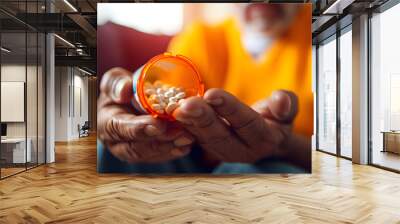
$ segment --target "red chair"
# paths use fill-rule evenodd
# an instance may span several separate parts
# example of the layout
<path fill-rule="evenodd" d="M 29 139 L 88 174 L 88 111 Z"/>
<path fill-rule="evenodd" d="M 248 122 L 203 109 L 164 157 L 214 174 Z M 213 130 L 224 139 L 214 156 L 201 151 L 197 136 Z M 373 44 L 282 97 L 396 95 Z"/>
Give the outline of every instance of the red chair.
<path fill-rule="evenodd" d="M 97 62 L 98 80 L 101 80 L 102 75 L 111 68 L 116 67 L 122 67 L 133 72 L 155 55 L 165 52 L 172 37 L 173 36 L 148 34 L 131 28 L 115 24 L 111 22 L 107 22 L 106 24 L 99 26 L 97 30 Z"/>

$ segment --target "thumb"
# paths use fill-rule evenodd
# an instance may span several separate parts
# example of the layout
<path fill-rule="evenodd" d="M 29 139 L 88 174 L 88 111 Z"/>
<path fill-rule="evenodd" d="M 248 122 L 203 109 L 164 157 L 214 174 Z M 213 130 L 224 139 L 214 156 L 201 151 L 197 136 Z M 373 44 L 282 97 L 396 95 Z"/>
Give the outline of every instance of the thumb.
<path fill-rule="evenodd" d="M 101 93 L 111 98 L 115 103 L 120 104 L 124 104 L 129 103 L 132 98 L 133 93 L 132 88 L 132 80 L 130 72 L 122 68 L 112 68 L 105 73 L 102 78 L 100 85 L 100 89 Z"/>
<path fill-rule="evenodd" d="M 298 98 L 293 92 L 284 90 L 278 90 L 273 92 L 270 98 L 257 102 L 253 108 L 262 115 L 265 119 L 271 119 L 287 123 L 292 123 L 295 118 L 297 114 L 298 110 Z"/>

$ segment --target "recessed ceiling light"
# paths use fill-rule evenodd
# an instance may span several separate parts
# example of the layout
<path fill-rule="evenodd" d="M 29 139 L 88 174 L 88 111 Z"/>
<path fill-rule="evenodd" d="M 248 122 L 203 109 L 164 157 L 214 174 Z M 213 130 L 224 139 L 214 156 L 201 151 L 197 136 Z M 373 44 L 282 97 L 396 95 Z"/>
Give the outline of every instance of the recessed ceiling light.
<path fill-rule="evenodd" d="M 7 53 L 10 53 L 11 51 L 11 50 L 4 47 L 1 47 L 1 51 L 3 51 Z"/>
<path fill-rule="evenodd" d="M 67 4 L 73 11 L 78 12 L 78 10 L 67 0 L 63 0 L 65 4 Z"/>
<path fill-rule="evenodd" d="M 84 73 L 90 76 L 94 75 L 93 74 L 85 70 L 78 67 L 78 71 L 79 70 Z"/>
<path fill-rule="evenodd" d="M 73 44 L 62 37 L 56 34 L 53 35 L 68 45 L 73 48 L 75 48 L 75 44 L 74 46 Z"/>

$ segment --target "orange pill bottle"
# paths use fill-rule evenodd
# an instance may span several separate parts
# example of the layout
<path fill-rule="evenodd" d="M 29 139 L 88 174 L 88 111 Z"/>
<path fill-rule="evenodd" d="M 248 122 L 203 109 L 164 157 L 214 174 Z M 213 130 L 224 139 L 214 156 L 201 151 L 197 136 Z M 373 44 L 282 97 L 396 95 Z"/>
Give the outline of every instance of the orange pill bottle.
<path fill-rule="evenodd" d="M 173 116 L 165 111 L 162 111 L 154 109 L 152 99 L 154 96 L 147 94 L 146 90 L 147 86 L 157 83 L 162 83 L 166 86 L 171 86 L 179 89 L 184 92 L 185 98 L 193 96 L 203 96 L 204 92 L 204 85 L 200 75 L 194 64 L 187 58 L 181 55 L 174 55 L 170 53 L 164 53 L 154 57 L 136 71 L 133 74 L 133 105 L 136 110 L 143 114 L 150 114 L 154 116 L 171 120 L 174 120 Z M 158 96 L 162 94 L 154 93 Z"/>

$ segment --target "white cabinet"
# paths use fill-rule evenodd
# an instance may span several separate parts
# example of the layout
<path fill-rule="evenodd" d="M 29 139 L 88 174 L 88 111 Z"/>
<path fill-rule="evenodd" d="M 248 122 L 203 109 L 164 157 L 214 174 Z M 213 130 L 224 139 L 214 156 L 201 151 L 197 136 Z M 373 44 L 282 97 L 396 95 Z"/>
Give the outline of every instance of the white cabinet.
<path fill-rule="evenodd" d="M 31 151 L 32 146 L 32 142 L 30 138 L 27 138 L 26 142 L 25 143 L 25 138 L 6 138 L 8 139 L 3 139 L 1 140 L 2 148 L 2 152 L 4 146 L 4 151 L 9 151 L 9 157 L 8 161 L 11 162 L 11 154 L 12 156 L 12 163 L 20 163 L 31 162 L 32 160 L 32 155 Z M 26 152 L 25 149 L 25 144 L 27 143 Z"/>

